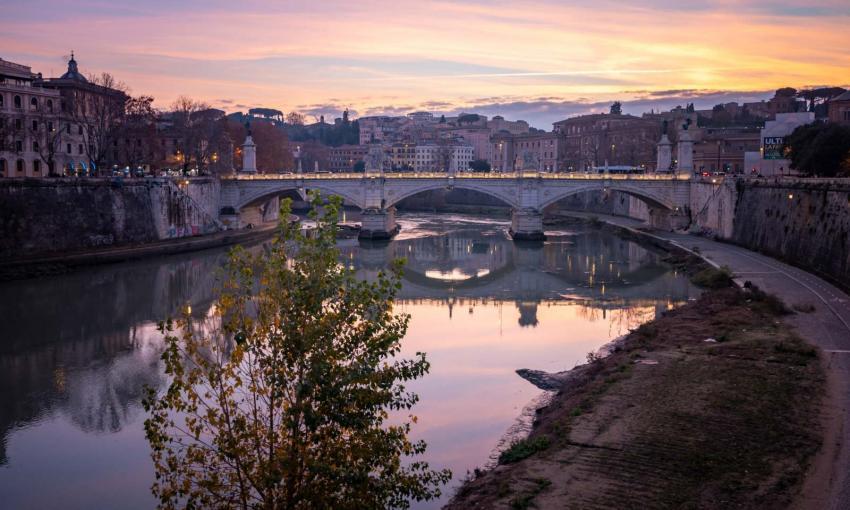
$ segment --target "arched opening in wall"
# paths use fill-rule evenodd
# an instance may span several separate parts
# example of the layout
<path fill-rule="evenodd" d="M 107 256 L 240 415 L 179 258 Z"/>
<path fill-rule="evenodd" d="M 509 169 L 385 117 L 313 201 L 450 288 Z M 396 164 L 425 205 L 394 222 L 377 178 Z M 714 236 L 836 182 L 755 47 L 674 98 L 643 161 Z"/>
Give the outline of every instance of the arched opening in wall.
<path fill-rule="evenodd" d="M 311 209 L 309 204 L 295 188 L 275 190 L 262 194 L 250 199 L 241 205 L 233 209 L 233 214 L 238 214 L 240 222 L 244 225 L 250 225 L 254 227 L 276 223 L 279 221 L 279 210 L 281 202 L 285 199 L 291 199 L 291 213 L 303 217 Z M 323 192 L 322 197 L 331 196 L 331 192 Z M 359 212 L 359 208 L 352 206 L 355 211 Z M 346 218 L 342 212 L 341 219 Z"/>
<path fill-rule="evenodd" d="M 417 192 L 405 197 L 394 204 L 397 210 L 402 211 L 455 212 L 463 212 L 473 214 L 485 214 L 508 217 L 513 205 L 494 195 L 477 190 L 455 186 L 451 189 L 442 188 L 432 189 Z"/>
<path fill-rule="evenodd" d="M 0 177 L 6 177 L 7 173 L 7 162 L 4 158 L 0 158 Z"/>
<path fill-rule="evenodd" d="M 582 191 L 565 196 L 546 205 L 543 211 L 544 217 L 551 217 L 571 211 L 601 215 L 607 215 L 627 217 L 643 221 L 650 221 L 650 209 L 671 210 L 668 206 L 650 197 L 623 190 L 606 188 L 600 188 Z"/>
<path fill-rule="evenodd" d="M 17 175 L 22 177 L 25 173 L 26 167 L 25 161 L 21 159 L 18 159 L 16 163 L 16 167 Z"/>

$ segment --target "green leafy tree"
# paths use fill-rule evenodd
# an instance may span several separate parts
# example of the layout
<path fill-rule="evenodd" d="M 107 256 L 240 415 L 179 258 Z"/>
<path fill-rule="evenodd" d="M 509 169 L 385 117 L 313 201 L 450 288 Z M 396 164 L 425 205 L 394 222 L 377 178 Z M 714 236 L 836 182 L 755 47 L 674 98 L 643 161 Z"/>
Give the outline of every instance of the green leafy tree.
<path fill-rule="evenodd" d="M 622 113 L 622 103 L 618 101 L 616 101 L 611 105 L 610 110 L 610 114 L 615 115 L 621 115 Z"/>
<path fill-rule="evenodd" d="M 474 172 L 488 172 L 491 170 L 491 166 L 489 162 L 485 160 L 481 159 L 477 159 L 469 162 L 469 168 Z"/>
<path fill-rule="evenodd" d="M 798 127 L 785 140 L 787 154 L 791 162 L 791 167 L 806 175 L 827 177 L 850 175 L 850 128 L 839 124 L 818 122 Z"/>
<path fill-rule="evenodd" d="M 371 282 L 356 280 L 352 271 L 339 263 L 335 240 L 340 199 L 333 196 L 323 215 L 311 214 L 318 226 L 307 235 L 284 220 L 268 253 L 255 257 L 240 249 L 233 250 L 212 320 L 200 325 L 187 314 L 159 325 L 167 341 L 163 359 L 171 384 L 161 395 L 150 389 L 144 404 L 150 416 L 144 424 L 157 476 L 152 488 L 161 508 L 342 509 L 407 508 L 410 501 L 436 498 L 452 474 L 430 469 L 427 463 L 406 458 L 422 455 L 427 445 L 407 439 L 415 416 L 402 417 L 419 399 L 402 384 L 425 375 L 430 367 L 422 352 L 411 359 L 399 358 L 400 342 L 407 329 L 408 316 L 393 313 L 393 299 L 400 286 L 401 260 Z M 311 197 L 315 212 L 323 203 L 317 193 Z M 288 218 L 288 201 L 281 210 Z"/>

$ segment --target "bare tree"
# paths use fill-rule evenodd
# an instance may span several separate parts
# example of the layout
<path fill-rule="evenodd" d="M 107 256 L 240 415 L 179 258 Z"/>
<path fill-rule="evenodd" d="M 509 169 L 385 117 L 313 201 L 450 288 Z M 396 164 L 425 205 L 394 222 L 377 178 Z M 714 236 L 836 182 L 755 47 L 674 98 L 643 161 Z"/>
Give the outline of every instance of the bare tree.
<path fill-rule="evenodd" d="M 89 85 L 74 90 L 69 98 L 69 110 L 70 118 L 77 124 L 83 127 L 83 144 L 86 155 L 97 171 L 101 172 L 107 160 L 108 151 L 114 140 L 117 133 L 116 129 L 122 119 L 127 98 L 127 89 L 126 85 L 118 81 L 109 73 L 89 76 Z"/>
<path fill-rule="evenodd" d="M 149 96 L 130 97 L 125 104 L 124 117 L 117 136 L 121 162 L 130 168 L 135 169 L 139 167 L 146 161 L 150 161 L 153 157 L 153 148 L 156 138 L 155 120 L 156 112 L 152 106 L 153 97 Z"/>
<path fill-rule="evenodd" d="M 293 111 L 286 115 L 286 123 L 293 125 L 300 125 L 298 126 L 304 125 L 305 121 L 305 117 L 304 115 L 294 111 Z"/>
<path fill-rule="evenodd" d="M 63 130 L 58 117 L 47 112 L 40 111 L 30 116 L 31 123 L 29 127 L 30 138 L 35 143 L 33 149 L 38 153 L 40 158 L 45 164 L 48 171 L 48 175 L 53 176 L 60 175 L 56 168 L 56 156 L 61 150 L 61 146 L 63 139 Z"/>
<path fill-rule="evenodd" d="M 219 122 L 223 116 L 223 112 L 212 108 L 206 103 L 194 100 L 185 96 L 180 96 L 173 104 L 174 126 L 180 136 L 183 146 L 183 153 L 177 157 L 182 163 L 184 171 L 193 166 L 204 172 L 219 152 L 219 147 L 227 138 L 226 123 Z"/>

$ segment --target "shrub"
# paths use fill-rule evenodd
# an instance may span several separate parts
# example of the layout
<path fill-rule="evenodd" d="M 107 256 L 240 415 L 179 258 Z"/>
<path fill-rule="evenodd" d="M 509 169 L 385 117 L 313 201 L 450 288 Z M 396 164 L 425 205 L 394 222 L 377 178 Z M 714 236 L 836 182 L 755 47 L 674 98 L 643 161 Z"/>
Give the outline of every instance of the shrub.
<path fill-rule="evenodd" d="M 498 460 L 499 464 L 507 464 L 514 463 L 529 457 L 537 452 L 545 450 L 550 446 L 550 441 L 548 437 L 544 436 L 540 436 L 532 438 L 528 438 L 515 441 L 504 451 L 500 455 Z"/>
<path fill-rule="evenodd" d="M 718 269 L 713 267 L 709 267 L 700 271 L 691 277 L 691 282 L 698 286 L 710 289 L 718 289 L 728 287 L 732 285 L 732 274 L 729 268 L 724 266 Z"/>

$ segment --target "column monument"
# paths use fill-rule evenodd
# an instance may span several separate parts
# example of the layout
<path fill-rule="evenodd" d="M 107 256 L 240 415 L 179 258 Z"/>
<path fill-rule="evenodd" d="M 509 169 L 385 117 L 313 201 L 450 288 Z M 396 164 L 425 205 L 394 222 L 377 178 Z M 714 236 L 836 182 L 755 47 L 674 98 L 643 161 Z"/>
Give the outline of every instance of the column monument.
<path fill-rule="evenodd" d="M 247 135 L 242 147 L 242 173 L 253 174 L 257 174 L 256 161 L 256 146 L 252 138 L 252 134 L 249 123 L 247 126 Z"/>
<path fill-rule="evenodd" d="M 689 117 L 684 124 L 678 134 L 677 153 L 677 163 L 676 170 L 677 174 L 687 174 L 689 175 L 693 173 L 693 138 L 689 130 L 692 121 Z"/>
<path fill-rule="evenodd" d="M 667 172 L 671 170 L 672 164 L 672 143 L 669 139 L 667 131 L 668 131 L 668 121 L 664 119 L 662 126 L 662 133 L 661 138 L 657 145 L 657 157 L 656 172 Z"/>

